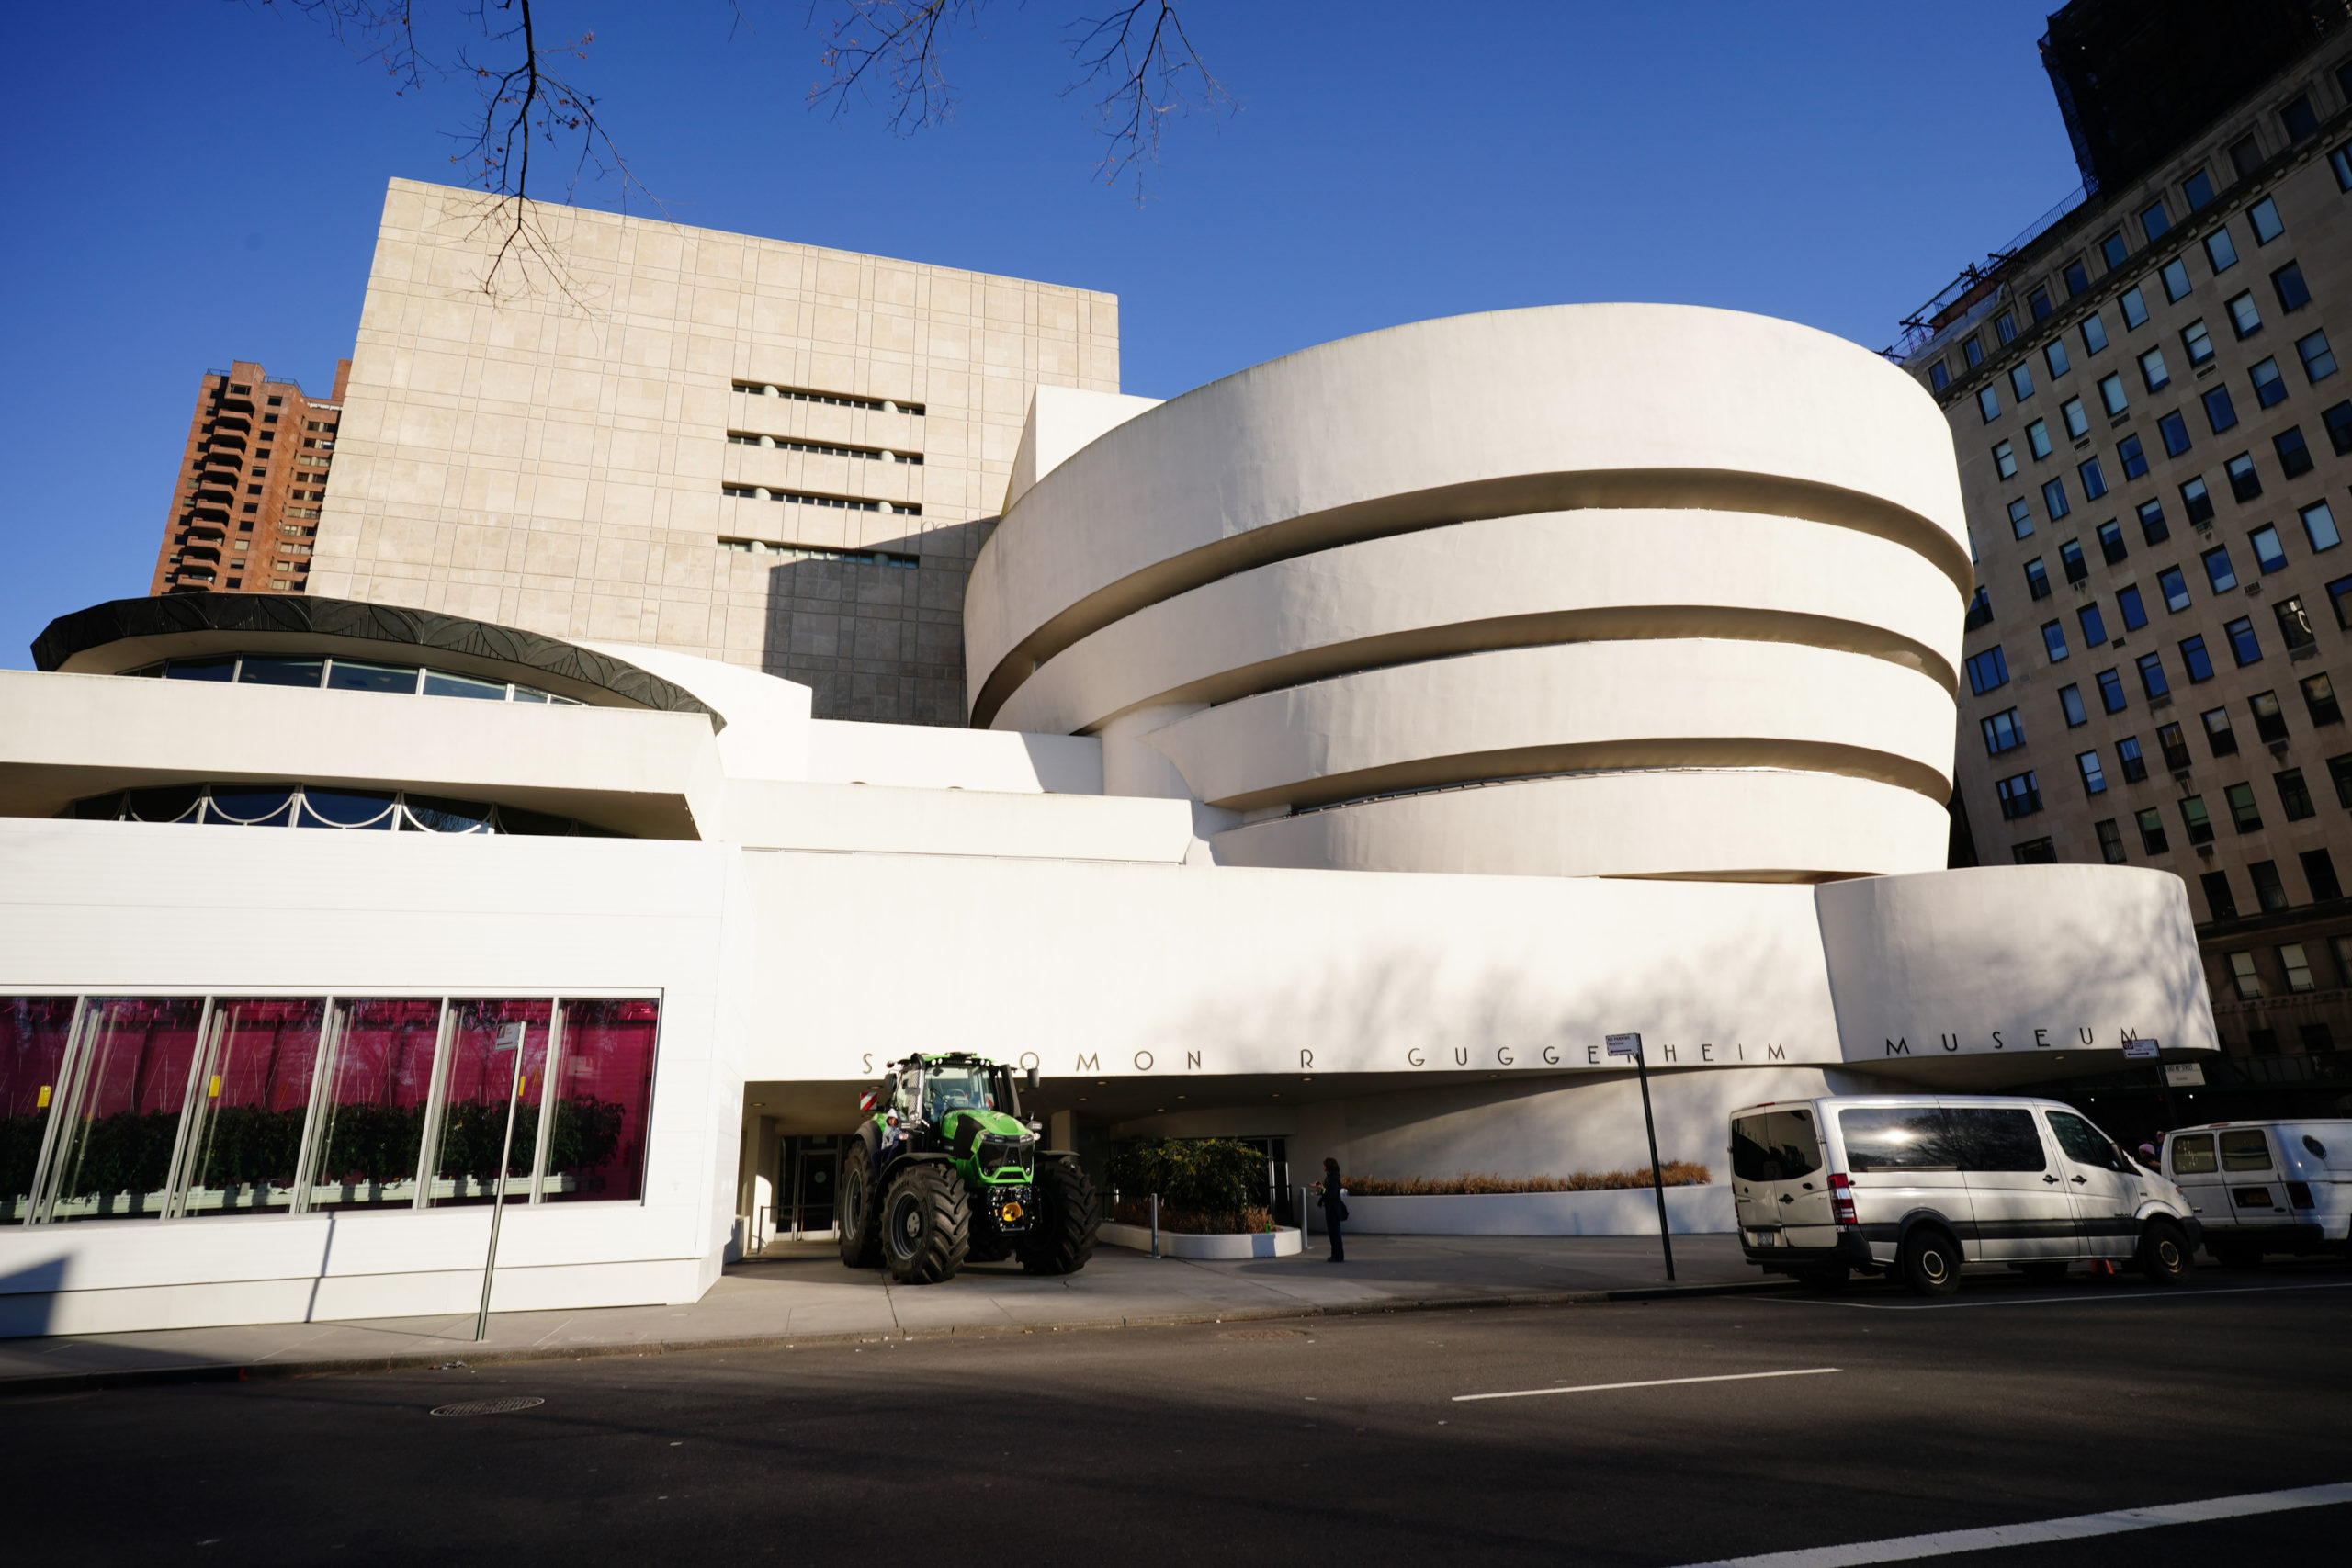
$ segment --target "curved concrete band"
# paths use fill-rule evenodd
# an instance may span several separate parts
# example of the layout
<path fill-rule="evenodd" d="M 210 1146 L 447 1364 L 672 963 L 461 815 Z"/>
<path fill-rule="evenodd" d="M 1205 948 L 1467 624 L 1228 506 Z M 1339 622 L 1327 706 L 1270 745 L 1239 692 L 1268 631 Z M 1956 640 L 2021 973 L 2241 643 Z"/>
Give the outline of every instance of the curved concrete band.
<path fill-rule="evenodd" d="M 1221 860 L 1354 868 L 1803 879 L 1931 868 L 1943 861 L 1962 620 L 1972 577 L 1948 428 L 1930 398 L 1876 355 L 1802 326 L 1730 312 L 1657 305 L 1561 306 L 1416 323 L 1294 354 L 1125 418 L 1022 489 L 976 564 L 966 611 L 974 722 L 1026 731 L 1101 733 L 1111 787 L 1190 795 Z"/>

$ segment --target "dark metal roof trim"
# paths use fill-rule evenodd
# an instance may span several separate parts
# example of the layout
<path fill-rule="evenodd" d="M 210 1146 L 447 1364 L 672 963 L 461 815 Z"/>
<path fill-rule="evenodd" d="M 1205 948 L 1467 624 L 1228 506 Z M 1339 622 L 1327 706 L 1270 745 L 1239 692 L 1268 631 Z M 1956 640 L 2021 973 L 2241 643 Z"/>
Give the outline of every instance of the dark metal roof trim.
<path fill-rule="evenodd" d="M 621 660 L 537 633 L 434 612 L 308 595 L 209 592 L 111 601 L 53 619 L 30 647 L 37 670 L 53 672 L 80 653 L 119 640 L 187 633 L 224 632 L 333 637 L 449 652 L 531 670 L 605 691 L 630 704 L 660 711 L 702 714 L 710 719 L 714 732 L 725 728 L 725 718 L 683 688 Z"/>

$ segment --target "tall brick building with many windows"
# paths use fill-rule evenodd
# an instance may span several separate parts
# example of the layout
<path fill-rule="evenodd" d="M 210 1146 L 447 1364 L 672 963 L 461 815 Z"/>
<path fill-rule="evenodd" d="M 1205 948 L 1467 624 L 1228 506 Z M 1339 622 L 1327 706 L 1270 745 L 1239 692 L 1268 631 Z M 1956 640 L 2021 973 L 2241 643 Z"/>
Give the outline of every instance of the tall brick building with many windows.
<path fill-rule="evenodd" d="M 296 382 L 268 378 L 259 364 L 235 361 L 228 371 L 208 370 L 200 383 L 149 592 L 153 595 L 232 590 L 248 592 L 299 592 L 305 589 L 320 510 L 324 501 L 350 361 L 339 361 L 331 396 L 312 400 Z"/>
<path fill-rule="evenodd" d="M 1954 434 L 1978 575 L 1968 626 L 1954 814 L 1955 863 L 2063 861 L 2145 864 L 2188 880 L 2227 1062 L 2194 1118 L 2255 1111 L 2256 1099 L 2334 1101 L 2352 1086 L 2352 726 L 2345 721 L 2352 656 L 2352 382 L 2339 358 L 2352 354 L 2352 34 L 2345 6 L 2287 0 L 2270 6 L 2077 4 L 2056 15 L 2042 47 L 2085 175 L 2085 189 L 1984 266 L 1971 269 L 1914 319 L 1896 355 L 1945 406 Z M 2182 71 L 2235 19 L 2252 30 L 2201 101 Z"/>

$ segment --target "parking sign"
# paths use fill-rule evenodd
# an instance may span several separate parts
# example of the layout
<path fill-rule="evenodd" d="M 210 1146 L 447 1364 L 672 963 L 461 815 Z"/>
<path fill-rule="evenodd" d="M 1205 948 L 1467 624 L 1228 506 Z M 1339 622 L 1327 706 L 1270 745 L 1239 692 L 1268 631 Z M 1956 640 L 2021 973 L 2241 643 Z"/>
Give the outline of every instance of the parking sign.
<path fill-rule="evenodd" d="M 1641 1054 L 1641 1036 L 1637 1033 L 1609 1034 L 1605 1038 L 1608 1055 L 1612 1057 L 1639 1057 Z"/>

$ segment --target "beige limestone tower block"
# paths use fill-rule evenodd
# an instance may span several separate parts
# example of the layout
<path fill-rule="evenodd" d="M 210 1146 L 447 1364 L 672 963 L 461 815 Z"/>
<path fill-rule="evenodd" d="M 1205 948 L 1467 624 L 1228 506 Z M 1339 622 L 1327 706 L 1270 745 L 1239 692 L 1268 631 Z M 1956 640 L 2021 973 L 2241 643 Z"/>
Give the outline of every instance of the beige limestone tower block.
<path fill-rule="evenodd" d="M 820 717 L 963 723 L 962 603 L 970 564 L 1005 492 L 1035 388 L 1118 390 L 1117 299 L 1107 294 L 568 208 L 532 206 L 524 232 L 483 194 L 394 179 L 389 186 L 309 587 L 316 593 L 447 612 L 562 637 L 663 645 L 808 683 Z"/>

